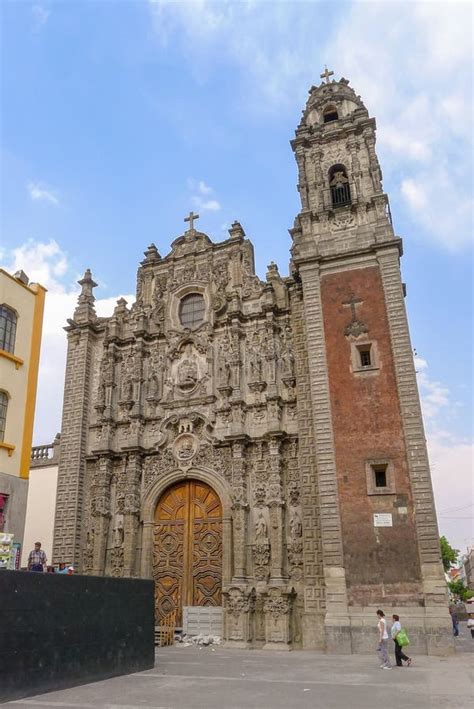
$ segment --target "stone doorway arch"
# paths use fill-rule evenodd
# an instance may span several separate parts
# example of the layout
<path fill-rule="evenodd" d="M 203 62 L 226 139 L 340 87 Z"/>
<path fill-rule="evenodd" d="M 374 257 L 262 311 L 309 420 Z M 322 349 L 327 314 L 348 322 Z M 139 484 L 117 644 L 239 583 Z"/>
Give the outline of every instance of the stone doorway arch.
<path fill-rule="evenodd" d="M 157 622 L 168 612 L 177 607 L 180 621 L 182 607 L 188 605 L 222 605 L 222 590 L 230 581 L 232 575 L 231 552 L 231 508 L 230 493 L 224 480 L 212 471 L 200 469 L 192 469 L 185 472 L 177 470 L 164 476 L 152 486 L 145 497 L 143 507 L 143 529 L 141 563 L 141 575 L 156 580 L 156 616 Z"/>
<path fill-rule="evenodd" d="M 216 493 L 208 484 L 198 480 L 188 479 L 174 484 L 164 492 L 159 501 L 155 512 L 153 564 L 153 577 L 155 581 L 155 599 L 156 621 L 161 622 L 166 615 L 172 611 L 177 611 L 177 625 L 182 626 L 182 608 L 192 606 L 222 606 L 222 506 Z"/>

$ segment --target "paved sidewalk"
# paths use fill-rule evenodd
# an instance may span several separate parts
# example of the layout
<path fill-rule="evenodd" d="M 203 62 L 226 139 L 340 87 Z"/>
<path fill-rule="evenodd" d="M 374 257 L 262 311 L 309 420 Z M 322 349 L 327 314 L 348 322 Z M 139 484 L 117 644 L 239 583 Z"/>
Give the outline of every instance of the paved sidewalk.
<path fill-rule="evenodd" d="M 177 647 L 163 648 L 157 651 L 155 668 L 148 671 L 7 703 L 3 706 L 30 709 L 37 707 L 91 709 L 218 709 L 340 709 L 444 709 L 448 708 L 465 709 L 473 705 L 473 656 L 474 643 L 465 631 L 461 633 L 459 653 L 451 658 L 415 657 L 412 667 L 382 671 L 375 656 L 330 656 L 313 652 L 298 652 L 282 653 L 259 650 L 243 651 L 227 649 L 223 647 Z"/>

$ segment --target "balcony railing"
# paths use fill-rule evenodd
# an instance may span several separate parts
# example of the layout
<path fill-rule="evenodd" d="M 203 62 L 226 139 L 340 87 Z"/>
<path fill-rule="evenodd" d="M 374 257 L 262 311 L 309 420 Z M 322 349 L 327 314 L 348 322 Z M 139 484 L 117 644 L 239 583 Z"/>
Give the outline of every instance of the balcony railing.
<path fill-rule="evenodd" d="M 30 465 L 33 467 L 39 467 L 47 465 L 57 464 L 59 458 L 60 446 L 60 437 L 58 435 L 53 443 L 51 444 L 37 446 L 33 446 L 31 452 L 31 461 Z"/>
<path fill-rule="evenodd" d="M 346 206 L 351 204 L 351 197 L 349 183 L 345 183 L 330 187 L 332 205 L 334 208 Z"/>

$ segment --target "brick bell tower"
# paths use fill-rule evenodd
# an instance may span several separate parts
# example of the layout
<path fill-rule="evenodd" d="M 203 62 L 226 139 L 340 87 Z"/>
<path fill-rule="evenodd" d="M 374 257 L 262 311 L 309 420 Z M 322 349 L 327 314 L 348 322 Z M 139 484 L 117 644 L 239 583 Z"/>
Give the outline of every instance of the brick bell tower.
<path fill-rule="evenodd" d="M 332 80 L 326 68 L 321 85 L 312 88 L 292 145 L 298 167 L 301 210 L 290 233 L 293 240 L 292 254 L 296 280 L 300 280 L 303 293 L 309 379 L 312 406 L 326 608 L 324 626 L 326 649 L 333 652 L 370 651 L 374 644 L 375 609 L 382 608 L 388 617 L 397 612 L 410 634 L 413 650 L 443 655 L 453 646 L 427 452 L 400 273 L 401 239 L 395 235 L 375 148 L 375 122 L 346 79 Z M 306 646 L 312 643 L 309 633 Z"/>

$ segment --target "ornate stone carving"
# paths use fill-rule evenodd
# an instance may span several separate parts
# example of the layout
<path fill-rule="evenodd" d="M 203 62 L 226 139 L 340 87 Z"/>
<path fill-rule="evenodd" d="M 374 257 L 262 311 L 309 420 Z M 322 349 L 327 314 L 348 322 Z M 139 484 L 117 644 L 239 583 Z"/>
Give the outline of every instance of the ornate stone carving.
<path fill-rule="evenodd" d="M 291 507 L 290 510 L 289 529 L 290 527 L 290 538 L 294 540 L 302 537 L 302 524 L 300 514 L 296 507 Z"/>
<path fill-rule="evenodd" d="M 176 469 L 176 460 L 171 450 L 169 449 L 164 449 L 155 455 L 146 457 L 143 464 L 144 472 L 144 486 L 147 491 L 159 478 Z"/>
<path fill-rule="evenodd" d="M 181 433 L 175 440 L 173 444 L 173 453 L 179 467 L 186 469 L 191 465 L 199 447 L 199 440 L 193 433 Z"/>

